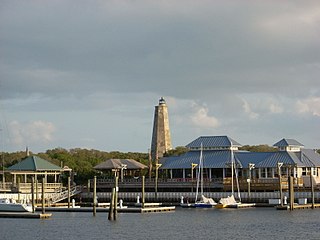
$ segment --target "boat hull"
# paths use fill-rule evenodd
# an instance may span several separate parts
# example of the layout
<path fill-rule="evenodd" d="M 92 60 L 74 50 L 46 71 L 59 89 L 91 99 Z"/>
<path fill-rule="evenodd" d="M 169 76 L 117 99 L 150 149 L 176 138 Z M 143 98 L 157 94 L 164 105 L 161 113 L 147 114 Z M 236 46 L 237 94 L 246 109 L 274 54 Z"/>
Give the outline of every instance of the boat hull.
<path fill-rule="evenodd" d="M 214 204 L 206 203 L 196 203 L 194 204 L 196 208 L 213 208 L 215 205 Z"/>
<path fill-rule="evenodd" d="M 24 204 L 8 203 L 10 204 L 0 204 L 0 212 L 32 212 L 32 207 L 28 205 Z"/>

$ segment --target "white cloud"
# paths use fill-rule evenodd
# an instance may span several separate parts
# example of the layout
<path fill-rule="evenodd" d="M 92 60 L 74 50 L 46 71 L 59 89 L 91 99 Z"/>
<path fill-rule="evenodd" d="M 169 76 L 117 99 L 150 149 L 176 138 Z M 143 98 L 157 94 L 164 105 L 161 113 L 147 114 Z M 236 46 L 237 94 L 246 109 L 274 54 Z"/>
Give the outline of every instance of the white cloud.
<path fill-rule="evenodd" d="M 204 106 L 200 106 L 194 103 L 193 108 L 194 113 L 190 117 L 193 124 L 198 127 L 213 128 L 215 128 L 219 126 L 220 125 L 218 119 L 217 119 L 213 116 L 209 116 L 208 112 L 209 112 L 208 108 Z"/>
<path fill-rule="evenodd" d="M 35 145 L 52 142 L 53 138 L 53 134 L 55 131 L 55 127 L 53 123 L 40 120 L 31 122 L 23 123 L 22 123 L 18 121 L 14 121 L 10 122 L 9 127 L 13 143 L 20 146 L 20 148 L 29 145 L 32 147 L 32 145 Z"/>
<path fill-rule="evenodd" d="M 247 113 L 250 119 L 257 119 L 259 116 L 259 114 L 254 112 L 253 110 L 252 112 L 250 105 L 246 100 L 242 99 L 243 103 L 243 105 L 242 106 L 245 112 L 246 113 Z"/>
<path fill-rule="evenodd" d="M 297 112 L 301 114 L 308 113 L 310 113 L 315 116 L 319 116 L 320 118 L 320 97 L 312 97 L 306 99 L 297 101 L 296 106 Z"/>

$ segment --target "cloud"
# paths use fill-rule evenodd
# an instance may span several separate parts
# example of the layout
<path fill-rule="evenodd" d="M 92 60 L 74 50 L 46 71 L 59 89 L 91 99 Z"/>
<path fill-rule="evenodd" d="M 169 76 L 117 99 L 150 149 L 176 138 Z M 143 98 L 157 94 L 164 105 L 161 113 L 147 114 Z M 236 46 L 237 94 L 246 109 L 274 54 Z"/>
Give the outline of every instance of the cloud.
<path fill-rule="evenodd" d="M 309 97 L 311 98 L 300 100 L 298 100 L 296 104 L 296 108 L 298 113 L 303 114 L 308 113 L 318 117 L 320 117 L 320 97 Z"/>
<path fill-rule="evenodd" d="M 204 106 L 200 106 L 196 104 L 193 104 L 192 109 L 193 109 L 193 113 L 190 117 L 190 118 L 192 122 L 196 127 L 205 128 L 216 128 L 220 125 L 218 119 L 217 119 L 213 116 L 209 116 L 209 112 L 208 108 Z"/>
<path fill-rule="evenodd" d="M 242 106 L 245 113 L 248 114 L 248 115 L 250 119 L 257 119 L 259 116 L 260 115 L 252 111 L 250 106 L 248 102 L 247 101 L 243 99 L 243 106 Z"/>
<path fill-rule="evenodd" d="M 9 130 L 11 134 L 12 140 L 14 144 L 18 145 L 23 148 L 24 146 L 28 146 L 32 147 L 34 145 L 42 145 L 42 144 L 51 142 L 53 139 L 53 135 L 56 129 L 53 123 L 40 120 L 37 121 L 22 123 L 18 121 L 13 121 L 9 123 Z"/>

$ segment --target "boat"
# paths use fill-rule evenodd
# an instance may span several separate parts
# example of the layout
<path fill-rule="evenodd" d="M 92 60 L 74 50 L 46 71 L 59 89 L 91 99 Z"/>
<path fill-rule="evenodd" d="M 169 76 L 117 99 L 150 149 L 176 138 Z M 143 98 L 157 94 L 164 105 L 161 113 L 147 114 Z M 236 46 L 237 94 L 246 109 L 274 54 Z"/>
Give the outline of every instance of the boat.
<path fill-rule="evenodd" d="M 205 197 L 203 193 L 203 159 L 202 148 L 202 144 L 201 142 L 200 158 L 199 162 L 199 166 L 197 180 L 197 187 L 195 200 L 194 207 L 199 208 L 210 208 L 214 207 L 217 203 L 211 198 Z M 201 195 L 201 199 L 199 201 L 198 199 L 198 195 L 200 195 Z M 199 193 L 199 184 L 200 186 L 200 194 Z"/>
<path fill-rule="evenodd" d="M 241 200 L 239 184 L 237 172 L 235 166 L 234 155 L 232 147 L 232 143 L 231 146 L 231 178 L 232 192 L 231 196 L 228 196 L 224 198 L 221 198 L 217 204 L 216 203 L 215 208 L 221 209 L 224 208 L 236 208 L 241 205 Z M 238 193 L 239 201 L 236 200 L 234 196 L 234 173 L 235 171 L 237 187 Z"/>
<path fill-rule="evenodd" d="M 0 198 L 0 211 L 3 212 L 32 212 L 32 206 L 24 203 L 17 203 L 14 199 L 4 198 Z"/>
<path fill-rule="evenodd" d="M 186 199 L 186 203 L 183 196 L 181 196 L 181 200 L 180 205 L 182 208 L 194 208 L 195 206 L 195 204 L 193 203 L 189 203 L 188 198 Z"/>

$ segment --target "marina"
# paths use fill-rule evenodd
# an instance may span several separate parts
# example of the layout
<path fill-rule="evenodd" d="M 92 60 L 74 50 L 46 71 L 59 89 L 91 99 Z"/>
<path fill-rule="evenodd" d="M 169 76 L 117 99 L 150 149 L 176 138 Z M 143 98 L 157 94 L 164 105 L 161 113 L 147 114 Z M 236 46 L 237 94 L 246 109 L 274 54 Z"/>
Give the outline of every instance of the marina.
<path fill-rule="evenodd" d="M 177 208 L 175 212 L 142 214 L 120 213 L 118 215 L 117 221 L 108 221 L 108 217 L 106 212 L 98 212 L 95 217 L 86 212 L 54 212 L 49 221 L 45 220 L 31 219 L 11 219 L 1 220 L 0 228 L 2 235 L 2 239 L 41 239 L 45 240 L 54 239 L 84 240 L 91 239 L 100 239 L 107 238 L 111 240 L 122 239 L 162 239 L 166 238 L 175 239 L 217 239 L 226 240 L 231 238 L 236 239 L 270 239 L 274 238 L 279 239 L 320 239 L 320 234 L 318 228 L 320 223 L 319 214 L 319 209 L 300 211 L 277 211 L 272 208 L 223 209 L 225 210 L 211 209 L 189 209 Z"/>

